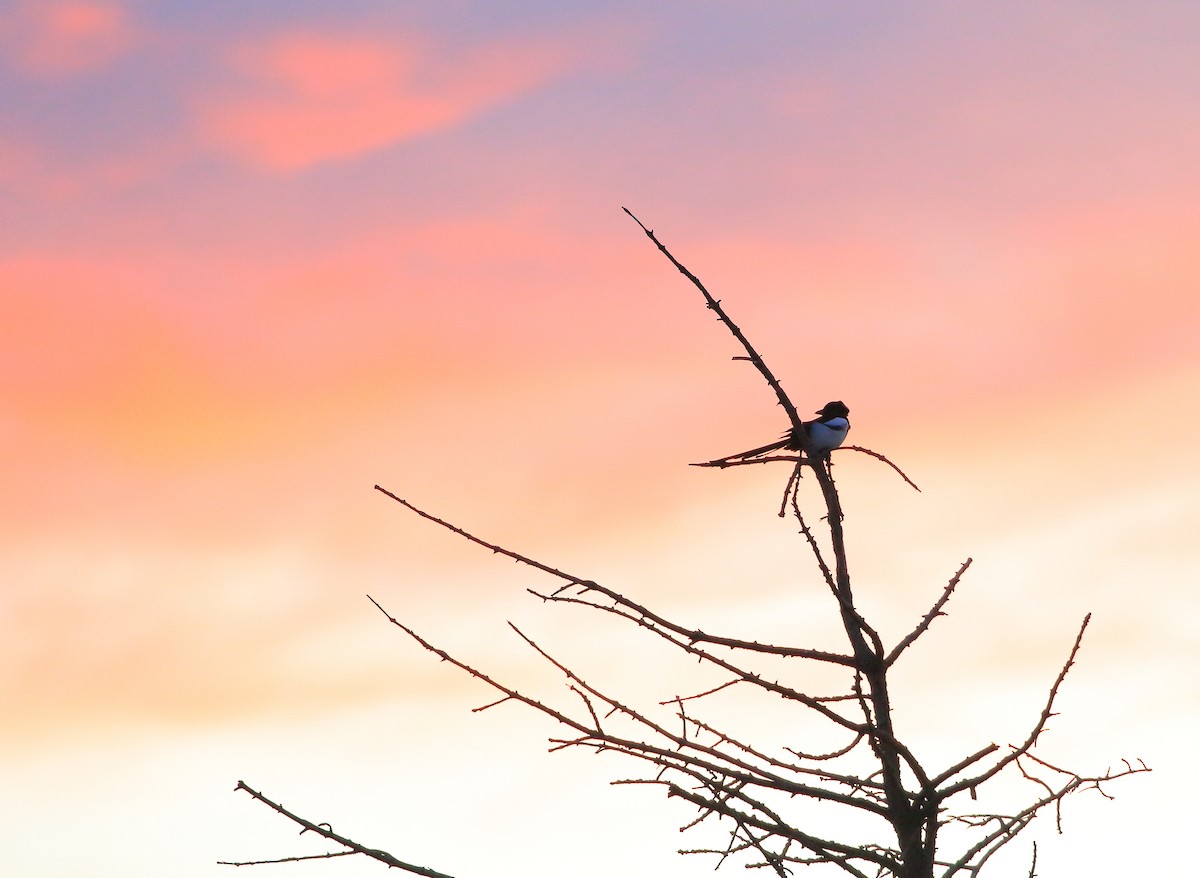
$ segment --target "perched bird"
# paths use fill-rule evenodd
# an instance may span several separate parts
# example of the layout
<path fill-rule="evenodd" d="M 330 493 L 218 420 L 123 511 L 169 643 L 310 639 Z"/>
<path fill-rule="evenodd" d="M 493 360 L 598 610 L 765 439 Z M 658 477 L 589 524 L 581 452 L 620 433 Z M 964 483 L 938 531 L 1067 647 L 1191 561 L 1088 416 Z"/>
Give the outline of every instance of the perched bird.
<path fill-rule="evenodd" d="M 847 406 L 841 401 L 832 401 L 816 412 L 820 417 L 810 421 L 803 422 L 800 427 L 789 430 L 785 438 L 767 445 L 720 459 L 720 462 L 749 459 L 779 450 L 806 451 L 813 457 L 825 456 L 833 449 L 839 447 L 845 439 L 850 427 Z"/>

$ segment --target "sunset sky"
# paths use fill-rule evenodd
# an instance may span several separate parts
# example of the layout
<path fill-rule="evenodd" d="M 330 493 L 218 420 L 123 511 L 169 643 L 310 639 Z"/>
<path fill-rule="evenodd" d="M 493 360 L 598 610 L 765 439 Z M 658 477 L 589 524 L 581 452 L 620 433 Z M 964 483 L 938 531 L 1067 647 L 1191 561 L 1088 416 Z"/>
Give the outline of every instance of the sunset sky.
<path fill-rule="evenodd" d="M 1041 875 L 1179 874 L 1177 839 L 1192 832 L 1200 702 L 1200 464 L 1200 14 L 1192 2 L 520 2 L 369 0 L 213 3 L 7 0 L 0 5 L 0 818 L 5 875 L 241 876 L 218 862 L 330 851 L 234 789 L 238 779 L 359 841 L 461 878 L 708 874 L 714 862 L 674 853 L 721 839 L 676 833 L 693 812 L 655 790 L 607 785 L 637 766 L 544 750 L 554 727 L 512 705 L 473 715 L 492 695 L 392 629 L 365 595 L 442 646 L 553 702 L 570 695 L 504 624 L 509 619 L 609 688 L 649 704 L 681 693 L 633 631 L 527 595 L 553 583 L 426 523 L 371 488 L 375 483 L 484 537 L 619 590 L 692 626 L 807 645 L 836 636 L 837 615 L 791 523 L 775 517 L 788 468 L 693 469 L 686 465 L 773 440 L 787 423 L 772 394 L 692 288 L 620 209 L 627 206 L 704 281 L 758 347 L 804 414 L 836 398 L 850 405 L 854 442 L 889 455 L 923 488 L 918 495 L 875 459 L 838 453 L 857 595 L 886 637 L 903 637 L 967 556 L 976 560 L 953 603 L 903 669 L 897 721 L 936 765 L 1025 736 L 1086 612 L 1094 620 L 1044 743 L 1045 755 L 1092 773 L 1140 756 L 1156 771 L 1068 801 L 1062 837 L 1049 819 L 1016 842 L 997 874 L 1025 874 L 1035 838 Z M 382 875 L 382 864 L 345 860 L 257 868 L 294 875 Z M 763 739 L 797 746 L 765 711 Z"/>

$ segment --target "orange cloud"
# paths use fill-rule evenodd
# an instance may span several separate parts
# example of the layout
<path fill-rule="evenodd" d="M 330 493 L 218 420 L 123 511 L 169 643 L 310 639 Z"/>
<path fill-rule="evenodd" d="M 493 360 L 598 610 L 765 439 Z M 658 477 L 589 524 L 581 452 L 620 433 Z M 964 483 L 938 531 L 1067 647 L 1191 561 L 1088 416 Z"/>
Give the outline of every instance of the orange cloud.
<path fill-rule="evenodd" d="M 18 7 L 3 35 L 14 64 L 24 71 L 37 76 L 58 77 L 85 73 L 102 68 L 129 49 L 136 40 L 128 21 L 126 8 L 117 3 L 80 0 L 66 2 L 25 2 Z"/>
<path fill-rule="evenodd" d="M 202 99 L 201 124 L 210 143 L 244 160 L 277 172 L 294 172 L 320 163 L 346 159 L 456 124 L 472 114 L 535 86 L 566 65 L 567 53 L 561 49 L 511 45 L 446 62 L 421 47 L 367 36 L 331 36 L 305 32 L 283 35 L 265 45 L 243 46 L 233 54 L 233 66 L 244 79 L 239 95 Z"/>

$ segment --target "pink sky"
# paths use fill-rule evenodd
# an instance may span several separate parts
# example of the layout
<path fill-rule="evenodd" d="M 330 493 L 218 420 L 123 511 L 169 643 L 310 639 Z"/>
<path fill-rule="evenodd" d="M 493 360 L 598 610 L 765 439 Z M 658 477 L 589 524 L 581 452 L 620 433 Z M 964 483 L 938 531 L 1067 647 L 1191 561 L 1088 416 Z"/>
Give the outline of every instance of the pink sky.
<path fill-rule="evenodd" d="M 547 728 L 527 717 L 468 713 L 487 696 L 393 634 L 363 595 L 490 668 L 542 680 L 503 624 L 512 617 L 627 685 L 640 686 L 639 647 L 621 632 L 540 606 L 523 593 L 547 583 L 424 525 L 370 489 L 376 482 L 489 538 L 619 588 L 688 621 L 755 631 L 791 619 L 811 638 L 835 623 L 814 576 L 796 576 L 797 537 L 773 516 L 784 472 L 694 470 L 685 464 L 769 440 L 785 425 L 770 393 L 689 287 L 620 210 L 627 205 L 724 301 L 805 412 L 837 397 L 851 405 L 854 441 L 889 454 L 923 486 L 916 496 L 868 457 L 841 458 L 862 599 L 887 632 L 902 633 L 967 554 L 977 558 L 952 616 L 911 667 L 912 732 L 949 754 L 1024 727 L 1085 611 L 1097 614 L 1050 746 L 1088 767 L 1143 756 L 1157 773 L 1125 783 L 1115 803 L 1074 802 L 1065 837 L 1039 830 L 1046 874 L 1160 874 L 1187 807 L 1175 779 L 1197 769 L 1191 738 L 1200 713 L 1195 583 L 1200 487 L 1200 204 L 1197 19 L 1188 5 L 897 3 L 868 11 L 841 3 L 493 4 L 384 3 L 215 5 L 56 1 L 10 3 L 0 15 L 0 436 L 6 465 L 0 484 L 0 691 L 3 697 L 0 815 L 15 839 L 16 874 L 228 874 L 216 859 L 294 854 L 295 835 L 230 792 L 240 778 L 392 853 L 459 875 L 559 874 L 563 851 L 590 851 L 573 874 L 690 874 L 709 866 L 673 855 L 685 814 L 666 801 L 604 785 L 622 769 L 542 754 Z M 429 815 L 457 808 L 456 828 Z M 922 717 L 955 715 L 944 732 Z"/>

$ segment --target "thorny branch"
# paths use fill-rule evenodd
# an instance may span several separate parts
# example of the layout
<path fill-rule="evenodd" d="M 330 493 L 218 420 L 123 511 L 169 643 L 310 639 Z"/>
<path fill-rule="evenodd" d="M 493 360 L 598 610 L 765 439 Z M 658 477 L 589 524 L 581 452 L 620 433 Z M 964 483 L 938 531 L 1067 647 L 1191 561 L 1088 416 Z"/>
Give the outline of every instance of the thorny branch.
<path fill-rule="evenodd" d="M 1027 753 L 1033 748 L 1053 714 L 1053 706 L 1060 688 L 1074 662 L 1080 648 L 1084 634 L 1091 618 L 1090 613 L 1085 616 L 1068 657 L 1051 687 L 1044 707 L 1027 738 L 1023 743 L 1012 748 L 1011 752 L 997 761 L 994 765 L 978 775 L 964 779 L 943 789 L 941 798 L 945 799 L 965 789 L 974 789 L 993 777 Z M 950 775 L 945 773 L 934 780 L 940 784 L 949 779 Z"/>
<path fill-rule="evenodd" d="M 833 801 L 878 813 L 878 804 L 791 780 L 764 766 L 672 732 L 642 714 L 590 685 L 573 671 L 551 656 L 514 626 L 509 625 L 528 645 L 566 676 L 572 685 L 664 740 L 664 745 L 612 733 L 594 724 L 570 716 L 503 684 L 430 643 L 384 610 L 374 599 L 368 597 L 392 623 L 426 649 L 501 693 L 505 697 L 475 710 L 483 710 L 510 700 L 519 701 L 583 735 L 570 743 L 576 745 L 585 744 L 618 751 L 645 759 L 659 766 L 679 770 L 685 763 L 696 770 L 713 772 L 743 783 L 777 790 L 783 793 Z"/>
<path fill-rule="evenodd" d="M 960 580 L 972 563 L 972 559 L 968 558 L 960 567 L 945 587 L 941 595 L 914 630 L 900 641 L 888 654 L 885 660 L 887 666 L 894 664 L 902 652 L 914 643 L 929 627 L 935 618 L 944 614 L 942 610 L 952 595 Z"/>
<path fill-rule="evenodd" d="M 770 463 L 783 461 L 810 465 L 809 460 L 805 457 L 796 454 L 780 453 L 747 458 L 723 458 L 689 464 L 692 466 L 706 468 L 725 468 Z M 848 451 L 854 451 L 866 454 L 879 460 L 891 467 L 905 482 L 917 491 L 922 491 L 911 478 L 896 464 L 884 455 L 878 452 L 856 445 L 838 447 L 835 452 Z"/>
<path fill-rule="evenodd" d="M 346 855 L 359 854 L 386 864 L 391 867 L 429 878 L 452 878 L 436 870 L 402 861 L 383 850 L 368 848 L 348 838 L 337 833 L 327 824 L 316 824 L 290 811 L 239 780 L 235 790 L 243 791 L 303 828 L 301 832 L 311 832 L 345 847 L 346 851 L 329 853 L 312 857 L 292 857 L 261 861 L 223 862 L 219 864 L 239 866 L 276 862 L 284 862 L 302 859 L 327 858 Z"/>
<path fill-rule="evenodd" d="M 1023 765 L 1020 769 L 1023 777 L 1047 792 L 1014 815 L 978 815 L 964 814 L 951 817 L 944 822 L 954 821 L 977 826 L 995 824 L 995 828 L 987 832 L 957 860 L 952 862 L 939 861 L 939 865 L 948 866 L 942 878 L 949 878 L 959 872 L 977 875 L 989 858 L 1028 826 L 1040 811 L 1051 805 L 1055 806 L 1057 831 L 1062 832 L 1061 807 L 1063 799 L 1070 794 L 1088 789 L 1095 790 L 1107 798 L 1113 797 L 1102 788 L 1104 783 L 1131 775 L 1149 772 L 1149 768 L 1139 759 L 1136 765 L 1125 762 L 1123 770 L 1110 770 L 1099 776 L 1085 776 L 1053 766 L 1027 753 L 1022 753 L 1017 758 L 1032 761 L 1065 779 L 1057 789 L 1041 778 L 1030 773 Z"/>
<path fill-rule="evenodd" d="M 762 357 L 752 345 L 740 329 L 728 316 L 717 299 L 712 296 L 697 276 L 680 263 L 658 239 L 653 231 L 645 226 L 628 208 L 622 208 L 642 229 L 659 250 L 702 294 L 709 309 L 713 310 L 721 321 L 747 352 L 748 358 L 762 375 L 777 396 L 778 404 L 784 408 L 793 429 L 800 429 L 802 421 L 795 406 L 784 391 L 780 382 L 766 365 Z"/>

